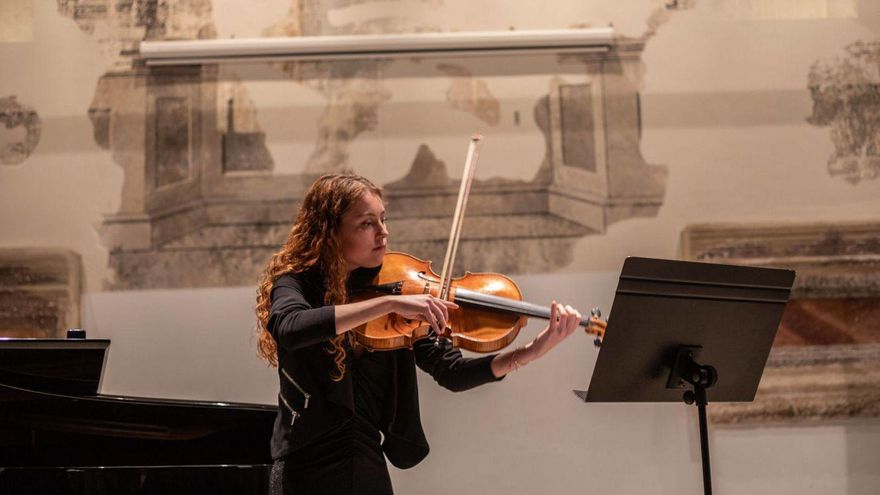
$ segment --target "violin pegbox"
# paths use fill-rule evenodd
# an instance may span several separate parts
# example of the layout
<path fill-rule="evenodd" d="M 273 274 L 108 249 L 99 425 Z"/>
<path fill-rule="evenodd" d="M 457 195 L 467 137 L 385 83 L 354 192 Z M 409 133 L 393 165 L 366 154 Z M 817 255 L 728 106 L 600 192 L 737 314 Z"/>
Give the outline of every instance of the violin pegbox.
<path fill-rule="evenodd" d="M 595 307 L 590 310 L 591 317 L 585 331 L 596 335 L 596 336 L 593 342 L 596 348 L 601 347 L 604 337 L 607 320 L 603 321 L 601 319 L 602 316 L 601 311 L 598 307 Z"/>

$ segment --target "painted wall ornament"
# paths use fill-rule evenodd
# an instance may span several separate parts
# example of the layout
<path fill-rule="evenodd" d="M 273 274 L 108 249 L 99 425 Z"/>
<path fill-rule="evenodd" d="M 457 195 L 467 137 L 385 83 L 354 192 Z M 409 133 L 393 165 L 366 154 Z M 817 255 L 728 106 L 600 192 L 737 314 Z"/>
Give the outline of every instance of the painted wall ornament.
<path fill-rule="evenodd" d="M 814 105 L 812 114 L 807 120 L 810 124 L 831 127 L 831 138 L 835 148 L 827 163 L 830 176 L 842 177 L 852 184 L 877 178 L 880 168 L 880 41 L 858 41 L 846 47 L 846 56 L 830 62 L 817 61 L 811 68 L 809 75 L 809 87 Z"/>
<path fill-rule="evenodd" d="M 20 128 L 24 128 L 24 135 L 21 139 L 16 136 L 11 139 L 0 139 L 0 162 L 9 165 L 15 165 L 24 162 L 31 154 L 39 143 L 41 130 L 41 122 L 37 113 L 33 108 L 19 103 L 14 95 L 0 98 L 0 121 L 3 125 L 4 133 L 14 132 Z"/>
<path fill-rule="evenodd" d="M 770 222 L 766 223 L 718 223 L 690 225 L 682 232 L 681 259 L 742 265 L 791 268 L 798 272 L 794 287 L 772 347 L 754 402 L 713 404 L 708 410 L 712 425 L 732 424 L 753 425 L 796 422 L 810 424 L 856 418 L 877 420 L 880 414 L 880 272 L 876 268 L 880 261 L 880 224 L 874 220 L 849 222 L 817 223 Z"/>

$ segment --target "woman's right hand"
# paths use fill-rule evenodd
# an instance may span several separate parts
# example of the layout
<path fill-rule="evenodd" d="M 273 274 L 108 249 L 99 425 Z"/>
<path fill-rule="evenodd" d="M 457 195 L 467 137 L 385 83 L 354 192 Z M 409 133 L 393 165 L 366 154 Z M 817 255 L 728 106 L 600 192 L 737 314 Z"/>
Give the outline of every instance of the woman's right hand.
<path fill-rule="evenodd" d="M 460 307 L 455 303 L 438 298 L 428 294 L 418 294 L 412 295 L 391 296 L 393 303 L 393 312 L 407 319 L 414 320 L 420 320 L 430 324 L 438 336 L 446 336 L 447 330 L 447 322 L 449 318 L 448 309 L 457 309 Z"/>

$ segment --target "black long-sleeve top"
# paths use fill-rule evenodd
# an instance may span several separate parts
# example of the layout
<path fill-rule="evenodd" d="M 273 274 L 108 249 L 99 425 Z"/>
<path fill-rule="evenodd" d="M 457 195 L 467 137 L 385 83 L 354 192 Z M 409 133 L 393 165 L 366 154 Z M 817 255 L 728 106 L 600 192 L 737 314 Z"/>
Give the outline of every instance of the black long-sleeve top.
<path fill-rule="evenodd" d="M 277 279 L 272 290 L 268 329 L 278 345 L 280 390 L 279 407 L 271 443 L 272 458 L 278 459 L 307 444 L 340 423 L 352 418 L 355 408 L 352 375 L 352 352 L 347 353 L 345 378 L 337 382 L 330 378 L 336 369 L 329 340 L 336 336 L 335 305 L 323 305 L 324 279 L 316 268 L 297 274 L 285 274 Z M 402 470 L 414 466 L 428 454 L 429 446 L 421 427 L 415 365 L 427 372 L 443 387 L 453 391 L 463 391 L 487 383 L 502 380 L 492 373 L 490 364 L 495 354 L 474 358 L 466 358 L 446 340 L 427 338 L 415 342 L 412 349 L 391 350 L 386 361 L 393 370 L 389 374 L 391 381 L 382 409 L 386 411 L 379 427 L 385 437 L 381 447 L 391 463 Z M 349 289 L 370 282 L 381 267 L 372 269 L 358 268 L 349 276 Z"/>

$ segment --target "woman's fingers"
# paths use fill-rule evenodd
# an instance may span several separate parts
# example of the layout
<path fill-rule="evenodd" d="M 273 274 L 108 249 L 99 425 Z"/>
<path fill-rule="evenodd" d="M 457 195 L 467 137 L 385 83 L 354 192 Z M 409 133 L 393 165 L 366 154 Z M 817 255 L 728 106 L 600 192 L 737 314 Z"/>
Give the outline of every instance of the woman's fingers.
<path fill-rule="evenodd" d="M 551 329 L 563 338 L 571 334 L 578 326 L 582 318 L 580 312 L 571 306 L 557 303 L 554 301 L 551 307 Z"/>
<path fill-rule="evenodd" d="M 561 305 L 561 312 L 560 321 L 557 329 L 557 333 L 564 333 L 566 330 L 570 319 L 569 312 L 569 306 L 565 305 Z"/>
<path fill-rule="evenodd" d="M 574 328 L 575 325 L 579 322 L 580 318 L 580 314 L 571 306 L 567 304 L 566 308 L 568 312 L 568 318 L 566 322 L 566 329 L 565 327 L 566 334 L 570 333 Z"/>
<path fill-rule="evenodd" d="M 435 301 L 434 301 L 436 305 L 441 311 L 443 317 L 444 325 L 445 327 L 445 322 L 448 321 L 449 317 L 447 306 L 440 301 L 443 301 L 439 299 L 435 299 Z"/>
<path fill-rule="evenodd" d="M 560 318 L 556 329 L 558 333 L 565 332 L 568 326 L 570 318 L 570 306 L 559 304 L 559 310 Z"/>
<path fill-rule="evenodd" d="M 572 320 L 568 332 L 569 335 L 575 331 L 579 325 L 582 317 L 581 313 L 577 310 L 573 308 Z"/>
<path fill-rule="evenodd" d="M 446 326 L 447 315 L 446 317 L 445 307 L 432 298 L 428 300 L 429 308 L 429 315 L 431 318 L 431 322 L 434 329 L 437 334 L 440 335 Z"/>
<path fill-rule="evenodd" d="M 432 322 L 437 324 L 435 330 L 438 335 L 445 335 L 449 318 L 448 308 L 457 309 L 459 305 L 429 295 L 428 302 L 429 300 Z"/>
<path fill-rule="evenodd" d="M 549 322 L 549 326 L 551 330 L 555 330 L 557 325 L 557 321 L 559 314 L 559 308 L 557 303 L 554 299 L 551 304 L 551 313 Z"/>
<path fill-rule="evenodd" d="M 449 333 L 449 319 L 450 321 L 449 310 L 452 309 L 458 309 L 459 305 L 453 302 L 442 299 L 436 298 L 434 300 L 436 301 L 443 314 L 443 320 L 441 323 L 441 327 L 438 335 L 448 337 Z"/>
<path fill-rule="evenodd" d="M 399 296 L 406 306 L 400 311 L 407 318 L 420 320 L 430 325 L 438 335 L 444 335 L 446 332 L 450 309 L 459 309 L 459 305 L 453 302 L 441 299 L 431 295 L 422 294 L 416 295 Z"/>

